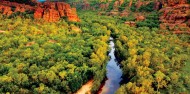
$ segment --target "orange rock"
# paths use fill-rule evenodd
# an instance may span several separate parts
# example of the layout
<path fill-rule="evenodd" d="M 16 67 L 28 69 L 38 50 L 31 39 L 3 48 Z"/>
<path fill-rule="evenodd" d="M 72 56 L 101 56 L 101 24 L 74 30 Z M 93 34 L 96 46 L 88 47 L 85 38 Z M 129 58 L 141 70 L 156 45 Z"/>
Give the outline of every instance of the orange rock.
<path fill-rule="evenodd" d="M 0 11 L 2 11 L 4 15 L 8 15 L 8 16 L 12 14 L 11 7 L 16 7 L 15 11 L 14 12 L 25 12 L 26 10 L 33 11 L 34 11 L 34 18 L 37 19 L 43 18 L 45 20 L 49 22 L 55 22 L 59 20 L 61 16 L 62 17 L 67 16 L 68 20 L 71 21 L 78 21 L 76 22 L 80 21 L 80 20 L 77 15 L 76 10 L 76 8 L 70 8 L 72 7 L 68 4 L 63 2 L 52 2 L 38 3 L 37 6 L 33 6 L 22 4 L 17 3 L 15 2 L 3 1 L 1 0 L 0 7 Z"/>
<path fill-rule="evenodd" d="M 16 12 L 25 12 L 25 8 L 17 6 L 15 10 L 13 11 Z"/>
<path fill-rule="evenodd" d="M 11 9 L 12 8 L 8 6 L 4 6 L 3 16 L 4 15 L 5 15 L 9 16 L 13 13 Z"/>
<path fill-rule="evenodd" d="M 59 20 L 60 19 L 59 12 L 57 10 L 53 9 L 46 9 L 44 12 L 43 19 L 46 21 L 51 22 L 55 22 Z"/>
<path fill-rule="evenodd" d="M 34 17 L 35 19 L 39 19 L 43 17 L 43 11 L 45 11 L 41 8 L 39 7 L 35 10 Z"/>
<path fill-rule="evenodd" d="M 139 16 L 137 16 L 136 19 L 138 21 L 144 21 L 145 19 L 145 17 L 141 15 Z"/>
<path fill-rule="evenodd" d="M 163 23 L 164 24 L 160 24 L 160 29 L 166 30 L 167 29 L 167 25 Z"/>
<path fill-rule="evenodd" d="M 164 8 L 159 11 L 163 13 L 160 17 L 160 20 L 162 24 L 160 24 L 160 28 L 163 29 L 165 29 L 165 27 L 168 27 L 168 29 L 177 31 L 184 30 L 188 31 L 190 28 L 188 24 L 188 20 L 190 19 L 188 16 L 190 14 L 188 14 L 190 9 L 190 5 L 188 3 L 187 5 L 187 0 L 175 0 L 177 1 L 171 0 L 167 0 L 167 2 L 161 2 L 163 3 L 167 3 L 167 7 Z"/>

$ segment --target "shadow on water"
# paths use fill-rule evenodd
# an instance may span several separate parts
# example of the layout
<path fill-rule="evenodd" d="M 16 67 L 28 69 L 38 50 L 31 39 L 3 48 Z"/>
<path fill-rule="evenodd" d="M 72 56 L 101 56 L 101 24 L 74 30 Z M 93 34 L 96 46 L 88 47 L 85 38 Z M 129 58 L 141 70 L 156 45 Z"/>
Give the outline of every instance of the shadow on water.
<path fill-rule="evenodd" d="M 113 41 L 113 39 L 111 36 L 110 41 L 110 45 L 109 45 L 111 49 L 111 52 L 110 50 L 109 55 L 111 58 L 108 63 L 106 67 L 107 72 L 106 77 L 107 75 L 107 79 L 101 88 L 101 91 L 100 89 L 99 94 L 114 94 L 116 90 L 120 87 L 120 81 L 122 80 L 121 75 L 122 77 L 122 71 L 119 65 L 117 60 L 116 59 L 114 52 L 115 52 L 115 48 L 114 45 L 115 45 Z"/>

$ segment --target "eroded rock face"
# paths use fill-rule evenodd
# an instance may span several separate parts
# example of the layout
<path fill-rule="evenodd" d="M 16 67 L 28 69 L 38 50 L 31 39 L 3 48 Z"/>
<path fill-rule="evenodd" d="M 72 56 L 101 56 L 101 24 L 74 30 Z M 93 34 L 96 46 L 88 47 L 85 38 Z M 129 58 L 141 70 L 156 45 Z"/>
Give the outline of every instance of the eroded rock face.
<path fill-rule="evenodd" d="M 50 22 L 54 22 L 59 21 L 60 18 L 59 13 L 57 10 L 53 9 L 45 9 L 44 12 L 43 19 L 46 21 Z"/>
<path fill-rule="evenodd" d="M 177 1 L 171 0 L 167 0 L 167 2 L 163 2 L 167 4 L 165 4 L 165 8 L 163 8 L 159 11 L 163 13 L 162 14 L 160 17 L 160 21 L 163 23 L 160 24 L 160 28 L 163 29 L 167 29 L 171 30 L 175 32 L 175 31 L 179 33 L 179 31 L 183 32 L 190 33 L 190 27 L 188 23 L 190 15 L 189 12 L 190 14 L 190 5 L 185 3 L 187 3 L 187 1 L 185 0 L 175 0 Z"/>
<path fill-rule="evenodd" d="M 37 19 L 39 19 L 43 17 L 43 13 L 44 11 L 41 7 L 37 7 L 39 8 L 36 8 L 36 10 L 34 14 L 34 18 Z"/>
<path fill-rule="evenodd" d="M 67 17 L 69 21 L 73 21 L 77 22 L 80 21 L 80 20 L 77 15 L 76 12 L 76 8 L 71 8 L 69 4 L 62 2 L 46 2 L 43 4 L 38 5 L 38 9 L 37 7 L 34 14 L 35 15 L 34 18 L 38 18 L 36 19 L 40 18 L 40 17 L 49 22 L 54 22 L 58 21 L 61 17 Z"/>
<path fill-rule="evenodd" d="M 187 0 L 161 0 L 162 4 L 165 6 L 174 6 L 180 4 L 187 4 Z"/>
<path fill-rule="evenodd" d="M 25 8 L 17 6 L 14 11 L 15 12 L 25 12 L 26 11 Z"/>
<path fill-rule="evenodd" d="M 35 6 L 33 6 L 22 4 L 17 3 L 13 2 L 6 1 L 2 0 L 0 0 L 1 1 L 0 6 L 0 12 L 1 12 L 5 15 L 10 16 L 13 12 L 12 7 L 16 7 L 15 8 L 14 12 L 19 12 L 34 11 L 34 18 L 37 19 L 41 19 L 41 18 L 45 20 L 46 21 L 50 22 L 54 22 L 58 21 L 61 17 L 67 17 L 69 21 L 73 21 L 77 22 L 80 21 L 80 20 L 77 15 L 76 12 L 76 8 L 71 8 L 69 4 L 62 2 L 51 2 L 39 3 Z"/>
<path fill-rule="evenodd" d="M 10 16 L 13 12 L 12 13 L 11 7 L 2 5 L 0 5 L 0 10 L 3 14 L 4 15 Z"/>

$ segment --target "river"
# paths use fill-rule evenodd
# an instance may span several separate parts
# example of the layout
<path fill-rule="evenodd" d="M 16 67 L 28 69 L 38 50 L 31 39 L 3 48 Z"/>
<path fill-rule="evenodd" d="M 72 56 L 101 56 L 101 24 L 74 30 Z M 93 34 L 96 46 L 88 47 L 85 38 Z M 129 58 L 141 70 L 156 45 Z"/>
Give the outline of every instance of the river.
<path fill-rule="evenodd" d="M 117 60 L 116 59 L 114 52 L 115 52 L 115 46 L 113 38 L 111 36 L 110 40 L 110 44 L 109 45 L 111 49 L 111 51 L 109 53 L 110 59 L 106 67 L 107 72 L 106 75 L 107 79 L 103 84 L 102 82 L 103 87 L 101 87 L 101 88 L 98 92 L 98 94 L 114 94 L 116 91 L 120 86 L 120 81 L 122 80 L 121 75 L 122 77 L 122 71 L 119 65 Z M 91 94 L 90 91 L 90 90 L 93 84 L 91 79 L 89 82 L 88 82 L 79 89 L 76 94 Z"/>
<path fill-rule="evenodd" d="M 102 94 L 114 94 L 116 90 L 120 87 L 120 81 L 122 80 L 121 75 L 122 77 L 122 71 L 119 65 L 117 60 L 116 59 L 114 52 L 115 52 L 115 46 L 113 38 L 111 36 L 110 40 L 110 44 L 109 45 L 111 49 L 110 54 L 109 52 L 110 59 L 106 67 L 107 73 L 106 72 L 107 79 L 104 86 L 103 87 L 101 92 L 99 93 Z"/>

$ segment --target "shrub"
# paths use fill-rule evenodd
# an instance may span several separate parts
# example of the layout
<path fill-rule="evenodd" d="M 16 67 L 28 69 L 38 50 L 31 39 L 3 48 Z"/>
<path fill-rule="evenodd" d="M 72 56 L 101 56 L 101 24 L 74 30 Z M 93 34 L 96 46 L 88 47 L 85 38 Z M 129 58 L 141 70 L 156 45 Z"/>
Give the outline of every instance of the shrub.
<path fill-rule="evenodd" d="M 158 28 L 160 23 L 159 19 L 159 15 L 158 12 L 153 12 L 145 18 L 147 19 L 141 22 L 137 22 L 137 27 L 141 27 L 145 26 L 151 28 Z"/>
<path fill-rule="evenodd" d="M 146 12 L 150 12 L 154 11 L 153 6 L 154 8 L 154 2 L 150 2 L 148 5 L 144 5 L 139 8 L 138 10 L 141 12 L 144 12 L 142 11 Z"/>

